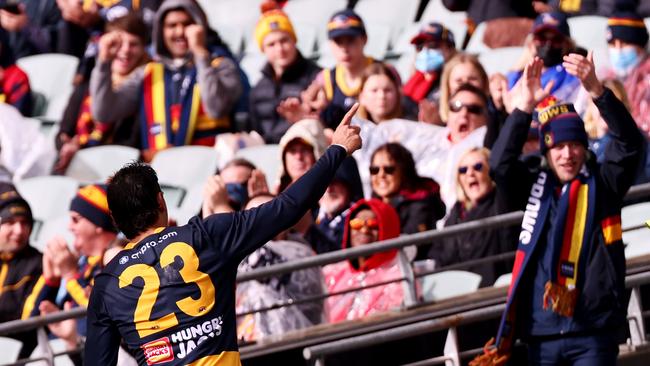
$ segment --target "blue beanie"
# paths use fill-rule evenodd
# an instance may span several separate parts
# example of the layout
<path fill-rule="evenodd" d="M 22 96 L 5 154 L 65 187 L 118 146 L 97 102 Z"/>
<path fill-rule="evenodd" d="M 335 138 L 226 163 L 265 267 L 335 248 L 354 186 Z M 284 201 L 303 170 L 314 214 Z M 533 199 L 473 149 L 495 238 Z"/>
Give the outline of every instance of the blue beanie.
<path fill-rule="evenodd" d="M 366 36 L 365 26 L 360 16 L 352 10 L 348 9 L 337 12 L 331 17 L 327 25 L 328 34 L 328 38 L 331 39 L 344 36 L 350 36 L 354 37 L 361 36 Z"/>
<path fill-rule="evenodd" d="M 540 124 L 540 150 L 543 155 L 551 148 L 559 143 L 571 141 L 576 141 L 582 144 L 586 149 L 588 146 L 588 137 L 584 127 L 584 122 L 576 112 L 572 104 L 557 104 L 548 107 L 538 113 L 537 118 Z"/>
<path fill-rule="evenodd" d="M 648 42 L 649 36 L 648 31 L 644 22 L 643 18 L 633 12 L 623 11 L 619 12 L 615 12 L 608 20 L 607 25 L 607 41 L 611 42 L 617 39 L 627 43 L 633 44 L 645 48 Z"/>
<path fill-rule="evenodd" d="M 70 206 L 70 210 L 76 212 L 97 226 L 111 232 L 117 232 L 112 220 L 108 206 L 106 191 L 107 186 L 103 184 L 93 184 L 81 188 L 71 202 Z"/>

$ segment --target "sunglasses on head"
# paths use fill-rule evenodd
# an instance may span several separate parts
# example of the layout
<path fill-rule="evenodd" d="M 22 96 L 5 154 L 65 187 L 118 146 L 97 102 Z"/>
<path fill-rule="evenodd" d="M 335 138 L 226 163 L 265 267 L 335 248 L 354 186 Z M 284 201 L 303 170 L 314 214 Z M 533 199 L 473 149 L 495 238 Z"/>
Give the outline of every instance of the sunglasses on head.
<path fill-rule="evenodd" d="M 476 104 L 465 104 L 457 100 L 458 101 L 451 102 L 449 105 L 450 112 L 451 111 L 455 113 L 459 112 L 464 108 L 466 108 L 469 113 L 477 115 L 481 115 L 484 114 L 485 109 L 482 105 Z"/>
<path fill-rule="evenodd" d="M 470 167 L 475 171 L 480 172 L 481 172 L 483 168 L 483 163 L 481 162 L 479 162 L 472 165 L 466 166 L 460 166 L 458 169 L 458 173 L 462 175 L 467 173 Z"/>
<path fill-rule="evenodd" d="M 384 169 L 383 170 L 386 174 L 390 175 L 394 174 L 396 170 L 396 166 L 370 166 L 369 170 L 371 175 L 375 175 L 379 173 L 380 169 Z"/>
<path fill-rule="evenodd" d="M 378 229 L 379 223 L 378 225 L 378 220 L 375 218 L 363 219 L 359 218 L 355 218 L 350 220 L 349 224 L 351 229 L 354 230 L 359 230 L 363 228 L 364 226 L 370 229 Z"/>

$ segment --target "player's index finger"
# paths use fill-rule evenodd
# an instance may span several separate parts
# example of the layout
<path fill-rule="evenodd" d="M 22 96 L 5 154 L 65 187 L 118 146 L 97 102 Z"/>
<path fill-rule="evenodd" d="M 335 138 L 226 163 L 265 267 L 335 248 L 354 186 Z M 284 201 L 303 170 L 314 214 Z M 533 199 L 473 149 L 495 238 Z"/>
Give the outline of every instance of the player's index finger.
<path fill-rule="evenodd" d="M 357 102 L 350 108 L 343 118 L 341 122 L 341 124 L 345 124 L 349 125 L 353 116 L 355 115 L 359 107 L 359 103 Z"/>

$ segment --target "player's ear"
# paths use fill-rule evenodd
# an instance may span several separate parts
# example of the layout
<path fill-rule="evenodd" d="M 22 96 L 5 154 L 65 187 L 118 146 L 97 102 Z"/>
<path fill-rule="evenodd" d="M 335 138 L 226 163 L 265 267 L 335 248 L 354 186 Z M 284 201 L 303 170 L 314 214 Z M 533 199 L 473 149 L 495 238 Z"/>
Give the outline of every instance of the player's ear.
<path fill-rule="evenodd" d="M 160 191 L 157 196 L 157 200 L 159 209 L 161 211 L 166 211 L 166 204 L 163 193 L 164 192 Z"/>

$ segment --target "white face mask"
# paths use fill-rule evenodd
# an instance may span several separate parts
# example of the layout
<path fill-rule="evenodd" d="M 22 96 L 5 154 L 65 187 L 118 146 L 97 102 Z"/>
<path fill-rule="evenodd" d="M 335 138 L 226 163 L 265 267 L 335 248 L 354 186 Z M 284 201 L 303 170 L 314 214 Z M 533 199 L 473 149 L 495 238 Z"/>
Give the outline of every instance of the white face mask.
<path fill-rule="evenodd" d="M 627 77 L 639 64 L 641 59 L 635 48 L 632 46 L 626 46 L 619 48 L 609 47 L 609 53 L 610 61 L 614 70 L 618 77 Z"/>

